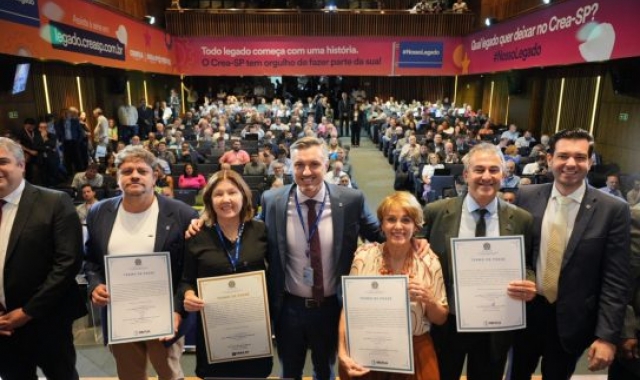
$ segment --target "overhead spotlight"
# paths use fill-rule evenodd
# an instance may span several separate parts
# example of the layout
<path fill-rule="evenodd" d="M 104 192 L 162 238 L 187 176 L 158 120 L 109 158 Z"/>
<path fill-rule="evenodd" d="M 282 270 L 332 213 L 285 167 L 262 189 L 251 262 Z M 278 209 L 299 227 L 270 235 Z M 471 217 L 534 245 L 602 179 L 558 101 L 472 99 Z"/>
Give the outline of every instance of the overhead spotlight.
<path fill-rule="evenodd" d="M 326 6 L 326 10 L 330 12 L 335 12 L 337 10 L 337 6 L 334 4 L 329 4 Z"/>
<path fill-rule="evenodd" d="M 497 18 L 493 17 L 489 17 L 485 19 L 485 25 L 488 27 L 492 26 L 490 25 L 494 25 L 498 22 Z"/>
<path fill-rule="evenodd" d="M 543 3 L 546 4 L 550 4 L 551 0 L 543 0 Z"/>
<path fill-rule="evenodd" d="M 144 19 L 148 24 L 152 25 L 155 24 L 155 17 L 150 15 L 146 15 L 145 17 L 144 15 Z"/>

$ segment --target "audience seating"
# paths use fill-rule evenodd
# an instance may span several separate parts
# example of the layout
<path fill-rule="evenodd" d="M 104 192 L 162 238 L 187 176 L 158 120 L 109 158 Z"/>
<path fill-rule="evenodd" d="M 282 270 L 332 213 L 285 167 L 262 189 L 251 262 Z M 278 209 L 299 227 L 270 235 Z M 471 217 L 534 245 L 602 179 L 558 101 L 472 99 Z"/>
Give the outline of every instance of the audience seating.
<path fill-rule="evenodd" d="M 198 193 L 198 190 L 190 189 L 175 189 L 174 192 L 174 199 L 179 200 L 185 203 L 190 206 L 194 206 L 196 202 L 196 197 Z"/>

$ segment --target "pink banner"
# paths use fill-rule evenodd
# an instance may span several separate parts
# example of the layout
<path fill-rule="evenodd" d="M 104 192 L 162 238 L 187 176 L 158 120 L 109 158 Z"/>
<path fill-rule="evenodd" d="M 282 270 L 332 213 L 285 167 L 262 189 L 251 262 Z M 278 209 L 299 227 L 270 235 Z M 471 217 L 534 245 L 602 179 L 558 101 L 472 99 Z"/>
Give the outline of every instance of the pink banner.
<path fill-rule="evenodd" d="M 463 56 L 463 74 L 475 74 L 535 67 L 605 61 L 625 57 L 640 56 L 640 44 L 638 40 L 638 17 L 640 13 L 640 1 L 636 0 L 576 0 L 565 2 L 531 14 L 492 26 L 483 31 L 465 37 Z"/>
<path fill-rule="evenodd" d="M 142 22 L 81 0 L 37 0 L 27 1 L 1 0 L 0 5 L 0 28 L 3 32 L 3 37 L 0 41 L 0 53 L 44 59 L 52 59 L 75 63 L 90 63 L 110 67 L 170 74 L 177 74 L 171 36 L 160 30 Z"/>
<path fill-rule="evenodd" d="M 461 72 L 462 64 L 460 59 L 456 60 L 456 52 L 462 50 L 462 38 L 439 38 L 435 39 L 413 38 L 366 38 L 344 37 L 338 38 L 312 37 L 276 38 L 175 38 L 174 43 L 179 71 L 187 75 L 244 76 L 319 75 L 370 75 L 379 76 L 402 75 L 455 75 Z"/>

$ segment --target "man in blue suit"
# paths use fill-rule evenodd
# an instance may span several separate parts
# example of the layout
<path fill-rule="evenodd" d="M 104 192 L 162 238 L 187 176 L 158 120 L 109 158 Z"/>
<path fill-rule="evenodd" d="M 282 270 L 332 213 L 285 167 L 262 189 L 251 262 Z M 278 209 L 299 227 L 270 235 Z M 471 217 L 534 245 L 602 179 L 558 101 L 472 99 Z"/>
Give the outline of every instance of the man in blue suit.
<path fill-rule="evenodd" d="M 118 170 L 118 183 L 123 195 L 105 200 L 92 207 L 87 218 L 88 237 L 86 270 L 92 302 L 98 306 L 105 306 L 110 300 L 105 284 L 104 256 L 111 255 L 169 251 L 170 255 L 173 286 L 174 291 L 182 275 L 184 246 L 184 232 L 192 219 L 197 218 L 197 212 L 182 202 L 156 195 L 154 191 L 156 175 L 153 169 L 155 156 L 141 147 L 129 146 L 119 153 L 116 159 Z M 134 380 L 147 379 L 146 366 L 149 359 L 161 379 L 180 379 L 184 377 L 180 362 L 184 340 L 179 338 L 167 348 L 165 342 L 155 339 L 147 341 L 115 344 L 110 346 L 116 361 L 119 379 Z M 180 323 L 180 315 L 175 312 L 176 328 Z"/>
<path fill-rule="evenodd" d="M 311 348 L 311 355 L 314 368 L 314 378 L 326 380 L 333 377 L 333 369 L 336 357 L 338 326 L 341 304 L 339 298 L 341 276 L 349 273 L 358 238 L 362 236 L 370 241 L 383 241 L 378 222 L 367 206 L 362 192 L 348 188 L 327 184 L 323 180 L 327 166 L 328 156 L 320 141 L 312 137 L 304 137 L 291 146 L 291 156 L 295 183 L 263 194 L 261 216 L 268 228 L 269 289 L 270 307 L 282 369 L 282 377 L 300 379 L 306 358 L 307 350 Z"/>
<path fill-rule="evenodd" d="M 548 165 L 554 176 L 554 183 L 520 187 L 517 204 L 530 212 L 534 216 L 533 239 L 533 263 L 536 275 L 538 295 L 527 307 L 527 328 L 518 334 L 514 344 L 511 379 L 530 379 L 542 357 L 542 375 L 544 379 L 570 379 L 579 358 L 587 349 L 589 369 L 595 371 L 606 369 L 613 360 L 620 337 L 630 289 L 629 256 L 630 222 L 629 206 L 620 198 L 610 196 L 588 185 L 585 179 L 592 163 L 593 138 L 587 131 L 578 129 L 560 131 L 552 139 L 547 157 Z M 556 223 L 560 214 L 562 223 Z"/>

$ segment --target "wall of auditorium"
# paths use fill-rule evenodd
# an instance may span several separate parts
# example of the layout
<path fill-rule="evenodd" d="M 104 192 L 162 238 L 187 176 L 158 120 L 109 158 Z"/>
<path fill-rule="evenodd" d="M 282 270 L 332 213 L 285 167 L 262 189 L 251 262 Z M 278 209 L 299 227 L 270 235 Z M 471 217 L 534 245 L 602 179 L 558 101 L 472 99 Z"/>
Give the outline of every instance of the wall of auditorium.
<path fill-rule="evenodd" d="M 10 91 L 0 91 L 0 133 L 20 129 L 25 118 L 32 117 L 39 119 L 50 113 L 59 116 L 62 110 L 72 106 L 88 113 L 90 125 L 94 122 L 90 112 L 96 107 L 102 108 L 107 116 L 115 116 L 118 108 L 130 94 L 134 105 L 138 105 L 140 99 L 145 98 L 145 85 L 148 102 L 151 106 L 156 102 L 168 99 L 170 88 L 180 88 L 179 78 L 172 76 L 119 70 L 87 65 L 71 65 L 63 63 L 36 61 L 32 63 L 26 91 L 17 95 L 11 95 Z M 0 66 L 4 66 L 11 60 L 7 58 L 0 58 Z M 47 85 L 45 90 L 45 75 Z"/>

